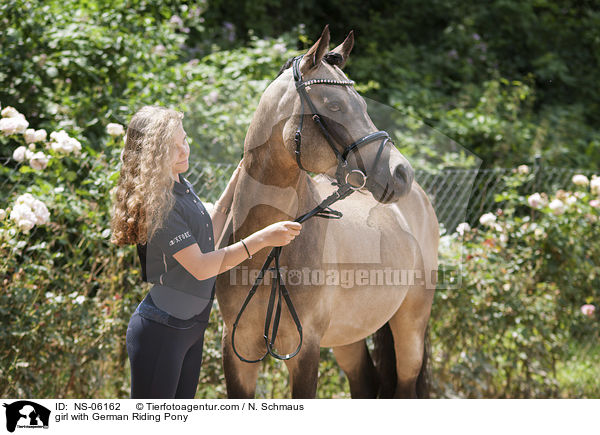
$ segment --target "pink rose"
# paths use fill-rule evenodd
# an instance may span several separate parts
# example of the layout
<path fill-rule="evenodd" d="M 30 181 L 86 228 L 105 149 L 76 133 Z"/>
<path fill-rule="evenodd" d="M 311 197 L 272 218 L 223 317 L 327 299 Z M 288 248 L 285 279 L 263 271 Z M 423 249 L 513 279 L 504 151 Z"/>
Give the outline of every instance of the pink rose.
<path fill-rule="evenodd" d="M 588 317 L 593 317 L 596 308 L 594 305 L 590 304 L 586 304 L 581 306 L 581 312 Z"/>

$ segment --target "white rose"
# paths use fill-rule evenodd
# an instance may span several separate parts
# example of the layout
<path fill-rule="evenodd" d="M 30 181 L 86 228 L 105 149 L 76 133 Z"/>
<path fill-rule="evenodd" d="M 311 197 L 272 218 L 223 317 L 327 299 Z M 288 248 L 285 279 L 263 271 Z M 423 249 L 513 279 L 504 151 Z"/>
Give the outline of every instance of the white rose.
<path fill-rule="evenodd" d="M 45 204 L 41 201 L 36 199 L 32 205 L 31 209 L 35 216 L 35 224 L 42 225 L 48 223 L 49 221 L 50 214 Z"/>
<path fill-rule="evenodd" d="M 592 179 L 590 185 L 591 193 L 596 195 L 600 195 L 600 177 L 599 177 L 595 175 L 591 177 L 593 178 Z"/>
<path fill-rule="evenodd" d="M 35 215 L 28 204 L 18 203 L 14 205 L 10 215 L 10 219 L 18 223 L 19 221 L 26 220 L 33 222 L 36 220 Z"/>
<path fill-rule="evenodd" d="M 34 227 L 35 223 L 34 222 L 27 219 L 22 219 L 17 222 L 17 227 L 22 230 L 26 232 L 30 230 Z"/>
<path fill-rule="evenodd" d="M 25 160 L 25 156 L 27 148 L 24 146 L 19 146 L 18 148 L 14 150 L 12 158 L 18 162 L 22 162 Z"/>
<path fill-rule="evenodd" d="M 11 106 L 6 106 L 1 112 L 1 116 L 5 118 L 9 118 L 22 116 L 18 110 Z"/>
<path fill-rule="evenodd" d="M 48 158 L 42 151 L 35 153 L 31 158 L 29 163 L 32 168 L 38 170 L 42 170 L 46 168 L 48 163 Z"/>
<path fill-rule="evenodd" d="M 20 134 L 25 132 L 29 124 L 24 118 L 18 117 L 12 117 L 8 118 L 4 118 L 0 119 L 0 131 L 5 135 Z"/>
<path fill-rule="evenodd" d="M 116 137 L 124 134 L 124 128 L 121 124 L 113 123 L 109 123 L 106 128 L 108 134 L 114 137 Z"/>
<path fill-rule="evenodd" d="M 0 209 L 0 220 L 4 220 L 6 217 L 6 211 L 4 209 Z"/>
<path fill-rule="evenodd" d="M 74 303 L 81 304 L 85 301 L 85 296 L 83 295 L 79 295 L 74 299 Z"/>
<path fill-rule="evenodd" d="M 23 118 L 11 118 L 17 120 L 17 123 L 16 132 L 20 134 L 24 133 L 29 125 L 29 122 L 25 120 L 24 116 Z"/>
<path fill-rule="evenodd" d="M 81 145 L 79 141 L 73 138 L 70 138 L 70 140 L 71 150 L 75 152 L 75 154 L 79 154 L 79 153 L 81 150 Z"/>
<path fill-rule="evenodd" d="M 571 195 L 567 197 L 565 203 L 570 206 L 576 203 L 577 202 L 577 198 L 575 196 Z"/>
<path fill-rule="evenodd" d="M 52 142 L 50 146 L 52 150 L 60 153 L 61 152 L 65 152 L 65 153 L 69 150 L 65 148 L 64 143 L 66 142 Z"/>
<path fill-rule="evenodd" d="M 65 131 L 62 131 L 58 132 L 52 132 L 50 135 L 51 142 L 46 146 L 49 147 L 53 150 L 59 152 L 63 151 L 63 143 L 67 141 L 68 141 L 68 136 Z"/>
<path fill-rule="evenodd" d="M 572 177 L 572 182 L 577 185 L 582 186 L 586 186 L 589 184 L 589 180 L 585 175 L 581 174 L 577 174 Z"/>
<path fill-rule="evenodd" d="M 75 139 L 70 137 L 67 133 L 63 131 L 57 132 L 51 132 L 50 137 L 53 141 L 49 145 L 54 151 L 66 153 L 74 152 L 77 153 L 81 150 L 81 146 L 80 142 Z"/>
<path fill-rule="evenodd" d="M 24 137 L 27 144 L 34 143 L 35 141 L 35 129 L 30 129 L 32 128 L 25 130 Z"/>
<path fill-rule="evenodd" d="M 522 165 L 518 166 L 517 170 L 519 174 L 528 174 L 530 171 L 529 167 L 526 165 Z"/>
<path fill-rule="evenodd" d="M 50 139 L 57 142 L 60 141 L 61 137 L 67 134 L 63 131 L 59 131 L 57 132 L 51 132 L 50 135 Z"/>
<path fill-rule="evenodd" d="M 545 201 L 542 196 L 538 193 L 534 193 L 528 197 L 528 203 L 530 207 L 538 209 L 545 205 Z"/>
<path fill-rule="evenodd" d="M 24 204 L 29 207 L 31 207 L 36 200 L 30 193 L 26 193 L 21 195 L 17 198 L 15 203 L 18 205 L 23 204 Z"/>
<path fill-rule="evenodd" d="M 41 142 L 45 141 L 47 137 L 47 133 L 46 130 L 42 129 L 38 130 L 36 130 L 34 136 L 34 142 Z"/>
<path fill-rule="evenodd" d="M 463 236 L 465 232 L 469 232 L 471 229 L 470 225 L 466 222 L 463 222 L 458 225 L 456 229 L 456 232 L 462 236 Z"/>
<path fill-rule="evenodd" d="M 482 225 L 491 226 L 492 226 L 495 221 L 496 221 L 496 217 L 494 214 L 490 213 L 486 213 L 480 217 L 479 221 Z"/>
<path fill-rule="evenodd" d="M 559 215 L 565 212 L 565 205 L 562 201 L 558 199 L 554 199 L 554 200 L 550 202 L 549 207 L 555 215 Z"/>

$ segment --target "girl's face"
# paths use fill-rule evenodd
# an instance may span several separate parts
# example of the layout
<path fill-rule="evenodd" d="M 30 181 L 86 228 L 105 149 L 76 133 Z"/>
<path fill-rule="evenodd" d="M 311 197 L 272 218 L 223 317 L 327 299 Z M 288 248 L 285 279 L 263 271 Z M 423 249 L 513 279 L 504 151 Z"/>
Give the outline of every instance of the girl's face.
<path fill-rule="evenodd" d="M 175 181 L 179 181 L 178 174 L 187 171 L 189 168 L 189 164 L 188 160 L 190 149 L 186 139 L 186 134 L 182 126 L 180 125 L 175 134 L 174 139 L 174 162 L 172 168 L 172 175 Z"/>

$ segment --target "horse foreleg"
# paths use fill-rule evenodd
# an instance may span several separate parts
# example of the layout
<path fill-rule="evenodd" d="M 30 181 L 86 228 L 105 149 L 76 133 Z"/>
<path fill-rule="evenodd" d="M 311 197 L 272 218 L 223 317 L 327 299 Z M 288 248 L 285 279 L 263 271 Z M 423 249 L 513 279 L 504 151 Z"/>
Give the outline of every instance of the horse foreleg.
<path fill-rule="evenodd" d="M 320 347 L 318 343 L 314 344 L 305 342 L 302 346 L 302 350 L 295 357 L 285 361 L 289 372 L 292 398 L 315 398 L 316 394 L 318 379 L 318 372 L 320 356 Z"/>
<path fill-rule="evenodd" d="M 374 365 L 369 353 L 365 339 L 351 344 L 343 346 L 334 347 L 333 351 L 339 366 L 345 373 L 348 378 L 352 398 L 375 398 L 377 395 L 378 385 L 377 377 Z"/>
<path fill-rule="evenodd" d="M 433 290 L 428 290 L 424 288 L 415 287 L 410 290 L 399 309 L 390 320 L 389 324 L 393 334 L 396 359 L 397 382 L 395 396 L 397 398 L 417 398 L 417 380 L 423 365 L 425 335 L 433 298 Z"/>
<path fill-rule="evenodd" d="M 227 391 L 228 398 L 254 398 L 255 394 L 256 385 L 260 364 L 256 363 L 248 363 L 241 361 L 233 351 L 231 343 L 231 335 L 224 331 L 222 343 L 223 365 Z"/>

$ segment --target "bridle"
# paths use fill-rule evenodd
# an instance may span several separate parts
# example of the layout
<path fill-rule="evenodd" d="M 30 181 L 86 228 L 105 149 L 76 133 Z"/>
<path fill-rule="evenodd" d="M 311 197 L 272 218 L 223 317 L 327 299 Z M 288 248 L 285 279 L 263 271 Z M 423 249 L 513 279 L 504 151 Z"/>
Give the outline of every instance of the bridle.
<path fill-rule="evenodd" d="M 300 71 L 300 64 L 303 54 L 294 58 L 293 63 L 293 76 L 296 88 L 300 96 L 301 101 L 300 120 L 294 138 L 296 145 L 295 155 L 298 166 L 303 170 L 308 171 L 303 166 L 301 162 L 301 143 L 302 137 L 301 133 L 304 119 L 304 101 L 308 106 L 313 120 L 319 128 L 336 157 L 338 161 L 335 177 L 338 185 L 347 184 L 347 179 L 349 174 L 355 172 L 360 173 L 363 178 L 362 185 L 356 189 L 360 189 L 366 185 L 368 175 L 361 158 L 359 154 L 355 154 L 359 168 L 354 170 L 348 171 L 348 166 L 347 157 L 351 152 L 355 152 L 362 146 L 377 140 L 382 139 L 377 153 L 369 174 L 376 169 L 379 160 L 384 146 L 390 139 L 389 133 L 383 131 L 379 131 L 371 133 L 357 140 L 348 146 L 340 153 L 334 142 L 332 132 L 328 129 L 325 121 L 318 112 L 314 104 L 310 98 L 306 90 L 307 86 L 324 84 L 324 85 L 347 86 L 353 86 L 354 81 L 341 81 L 329 79 L 316 79 L 303 81 Z"/>
<path fill-rule="evenodd" d="M 282 360 L 290 359 L 300 351 L 303 337 L 301 324 L 292 302 L 288 291 L 281 277 L 279 261 L 282 247 L 274 247 L 269 254 L 243 304 L 234 322 L 231 339 L 233 351 L 242 362 L 255 363 L 261 361 L 269 354 L 275 358 Z M 368 176 L 359 154 L 355 154 L 360 169 L 348 170 L 347 158 L 350 153 L 357 151 L 359 147 L 382 138 L 376 157 L 369 173 L 375 170 L 383 150 L 384 145 L 391 139 L 386 131 L 379 131 L 366 135 L 349 145 L 340 153 L 335 144 L 332 135 L 324 120 L 318 113 L 306 90 L 306 86 L 319 84 L 345 86 L 352 86 L 354 81 L 340 81 L 328 79 L 317 79 L 302 81 L 299 65 L 303 55 L 293 58 L 293 75 L 296 87 L 301 99 L 300 121 L 294 138 L 296 145 L 295 155 L 297 163 L 300 169 L 309 172 L 301 163 L 301 144 L 304 113 L 304 101 L 308 105 L 313 120 L 319 128 L 336 156 L 338 163 L 335 175 L 338 188 L 335 192 L 310 211 L 295 219 L 295 222 L 301 223 L 314 216 L 331 219 L 340 219 L 343 213 L 329 208 L 335 202 L 343 199 L 355 191 L 362 188 L 366 185 Z M 254 360 L 248 360 L 240 355 L 235 346 L 235 334 L 242 314 L 263 280 L 266 270 L 271 270 L 275 272 L 272 283 L 265 321 L 263 336 L 267 350 L 263 356 Z M 273 346 L 277 335 L 283 298 L 297 329 L 299 337 L 299 344 L 293 353 L 285 355 L 280 355 L 275 351 Z M 347 182 L 351 173 L 358 173 L 363 176 L 361 186 L 355 186 Z M 269 327 L 272 319 L 271 335 L 269 338 Z M 274 261 L 276 266 L 269 269 L 270 264 Z M 276 309 L 275 307 L 275 295 L 278 295 Z"/>

